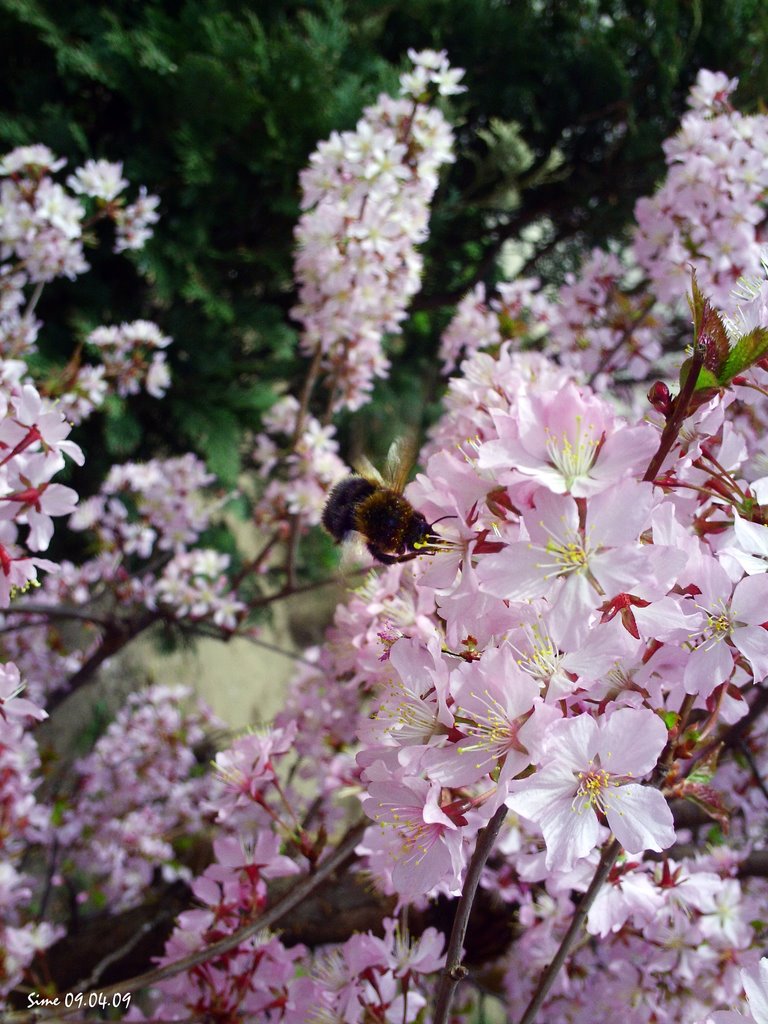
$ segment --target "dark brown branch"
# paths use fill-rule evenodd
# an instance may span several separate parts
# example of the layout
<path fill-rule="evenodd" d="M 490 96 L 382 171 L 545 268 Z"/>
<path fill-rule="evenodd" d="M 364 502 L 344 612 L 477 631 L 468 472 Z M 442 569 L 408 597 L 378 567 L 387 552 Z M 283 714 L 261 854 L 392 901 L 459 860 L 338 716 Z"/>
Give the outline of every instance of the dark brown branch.
<path fill-rule="evenodd" d="M 47 703 L 46 708 L 49 714 L 68 698 L 70 694 L 89 682 L 96 670 L 107 660 L 112 657 L 136 637 L 162 618 L 162 613 L 155 611 L 148 611 L 134 621 L 122 625 L 112 622 L 106 630 L 99 645 L 76 672 L 69 679 L 65 688 L 52 694 Z"/>
<path fill-rule="evenodd" d="M 61 605 L 49 605 L 30 602 L 20 605 L 15 604 L 4 612 L 6 619 L 22 615 L 31 615 L 38 616 L 45 620 L 51 619 L 76 620 L 108 628 L 112 625 L 113 620 L 92 613 L 76 607 Z M 0 634 L 13 630 L 15 627 L 0 628 Z M 27 624 L 31 626 L 36 626 L 42 623 L 37 621 Z"/>
<path fill-rule="evenodd" d="M 483 868 L 497 837 L 507 813 L 507 807 L 502 804 L 493 815 L 487 826 L 478 833 L 476 845 L 468 869 L 462 893 L 457 908 L 453 926 L 446 954 L 446 964 L 442 971 L 433 1017 L 433 1024 L 443 1024 L 447 1021 L 456 988 L 466 975 L 466 969 L 463 965 L 463 946 L 470 914 Z"/>

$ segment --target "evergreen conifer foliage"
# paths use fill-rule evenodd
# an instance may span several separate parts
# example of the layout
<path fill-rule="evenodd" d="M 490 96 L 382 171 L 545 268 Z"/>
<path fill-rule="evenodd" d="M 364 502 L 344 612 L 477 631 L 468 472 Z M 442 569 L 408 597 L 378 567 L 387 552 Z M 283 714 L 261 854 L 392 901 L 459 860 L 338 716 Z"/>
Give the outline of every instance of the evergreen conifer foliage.
<path fill-rule="evenodd" d="M 468 72 L 458 159 L 435 201 L 419 317 L 405 339 L 411 366 L 434 393 L 436 340 L 452 305 L 476 280 L 492 282 L 503 243 L 537 224 L 539 242 L 530 251 L 531 269 L 545 277 L 561 275 L 576 251 L 622 233 L 637 195 L 650 191 L 660 172 L 659 142 L 669 132 L 696 71 L 702 64 L 742 76 L 742 93 L 760 92 L 752 56 L 760 50 L 767 16 L 757 1 L 651 2 L 499 3 L 494 0 L 418 0 L 390 3 L 332 0 L 242 5 L 231 0 L 93 4 L 79 0 L 0 0 L 0 56 L 5 70 L 0 88 L 0 150 L 40 140 L 74 164 L 90 156 L 123 161 L 127 175 L 161 197 L 161 220 L 151 244 L 135 260 L 137 274 L 94 255 L 89 307 L 74 314 L 66 286 L 47 289 L 43 299 L 44 321 L 58 325 L 41 342 L 44 357 L 61 366 L 88 328 L 141 315 L 156 320 L 175 341 L 170 356 L 175 385 L 161 412 L 151 401 L 109 404 L 103 423 L 108 452 L 144 458 L 157 449 L 197 449 L 219 475 L 232 481 L 241 465 L 243 431 L 255 427 L 277 392 L 301 378 L 304 360 L 297 355 L 292 274 L 293 229 L 298 213 L 298 175 L 317 139 L 353 126 L 365 105 L 393 87 L 409 46 L 442 48 Z M 397 404 L 399 391 L 418 410 L 425 395 L 413 395 L 412 376 L 383 387 L 383 401 Z"/>

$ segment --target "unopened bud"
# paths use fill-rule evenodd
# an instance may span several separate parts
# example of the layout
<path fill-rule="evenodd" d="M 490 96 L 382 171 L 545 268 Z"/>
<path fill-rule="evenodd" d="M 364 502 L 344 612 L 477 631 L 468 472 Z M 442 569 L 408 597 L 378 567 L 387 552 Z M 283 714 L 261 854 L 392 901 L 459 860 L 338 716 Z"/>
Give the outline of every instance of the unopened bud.
<path fill-rule="evenodd" d="M 672 408 L 672 399 L 669 389 L 666 384 L 660 381 L 656 381 L 649 390 L 647 395 L 649 403 L 659 412 L 668 417 Z"/>

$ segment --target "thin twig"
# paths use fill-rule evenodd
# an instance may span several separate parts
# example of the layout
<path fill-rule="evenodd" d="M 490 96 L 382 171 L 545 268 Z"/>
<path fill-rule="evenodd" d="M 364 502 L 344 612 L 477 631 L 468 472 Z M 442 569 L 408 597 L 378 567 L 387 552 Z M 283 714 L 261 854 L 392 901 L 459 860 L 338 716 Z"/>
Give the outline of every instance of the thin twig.
<path fill-rule="evenodd" d="M 46 619 L 54 619 L 77 620 L 104 627 L 106 628 L 114 624 L 114 619 L 98 616 L 73 606 L 39 604 L 34 602 L 30 602 L 21 605 L 15 604 L 5 611 L 5 618 L 11 618 L 18 615 L 37 615 L 42 616 Z M 5 627 L 0 632 L 5 632 Z M 41 623 L 33 623 L 34 626 Z"/>
<path fill-rule="evenodd" d="M 210 639 L 226 643 L 234 639 L 245 641 L 294 661 L 301 662 L 309 666 L 317 667 L 317 663 L 294 651 L 289 650 L 244 632 L 228 631 L 205 622 L 188 624 L 180 621 L 178 625 L 182 633 L 186 636 Z"/>
<path fill-rule="evenodd" d="M 599 375 L 609 368 L 612 359 L 630 338 L 636 329 L 640 327 L 654 306 L 657 299 L 652 297 L 647 299 L 638 312 L 636 319 L 624 329 L 616 343 L 604 353 L 598 366 L 586 381 L 590 387 Z"/>
<path fill-rule="evenodd" d="M 65 688 L 52 694 L 45 705 L 49 714 L 74 692 L 87 683 L 102 663 L 112 657 L 136 637 L 162 618 L 162 614 L 155 611 L 148 611 L 134 622 L 123 625 L 112 623 L 111 628 L 107 628 L 100 643 L 79 669 L 69 678 Z"/>
<path fill-rule="evenodd" d="M 119 961 L 131 951 L 147 933 L 157 925 L 157 920 L 148 920 L 143 923 L 122 945 L 105 956 L 96 964 L 88 978 L 77 984 L 81 991 L 86 992 L 93 986 L 97 985 L 99 980 L 108 967 Z"/>
<path fill-rule="evenodd" d="M 468 973 L 462 963 L 463 946 L 472 906 L 483 868 L 497 837 L 507 813 L 507 808 L 503 803 L 496 811 L 485 828 L 478 833 L 475 849 L 468 868 L 463 890 L 458 904 L 446 955 L 446 963 L 442 971 L 433 1017 L 433 1024 L 446 1024 L 456 988 Z"/>
<path fill-rule="evenodd" d="M 697 340 L 693 347 L 693 353 L 685 381 L 674 403 L 673 411 L 663 429 L 658 449 L 651 461 L 643 478 L 644 481 L 653 481 L 657 475 L 674 443 L 678 436 L 683 423 L 688 414 L 690 402 L 694 392 L 704 360 L 705 350 L 704 345 Z"/>
<path fill-rule="evenodd" d="M 44 282 L 38 282 L 26 308 L 22 318 L 26 322 L 30 322 L 43 291 L 44 286 Z"/>

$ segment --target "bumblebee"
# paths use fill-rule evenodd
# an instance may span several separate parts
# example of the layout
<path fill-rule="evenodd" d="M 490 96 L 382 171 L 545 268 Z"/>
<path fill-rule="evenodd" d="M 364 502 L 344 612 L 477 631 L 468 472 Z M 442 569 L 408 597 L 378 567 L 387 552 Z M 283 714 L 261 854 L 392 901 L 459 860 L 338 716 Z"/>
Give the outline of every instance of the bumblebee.
<path fill-rule="evenodd" d="M 322 514 L 322 525 L 338 544 L 348 539 L 354 531 L 364 538 L 369 553 L 378 561 L 387 565 L 411 560 L 421 553 L 434 553 L 442 542 L 422 513 L 416 510 L 403 495 L 411 463 L 401 443 L 396 442 L 390 450 L 384 475 L 380 474 L 365 458 L 355 465 L 356 472 L 336 484 L 331 491 Z"/>

